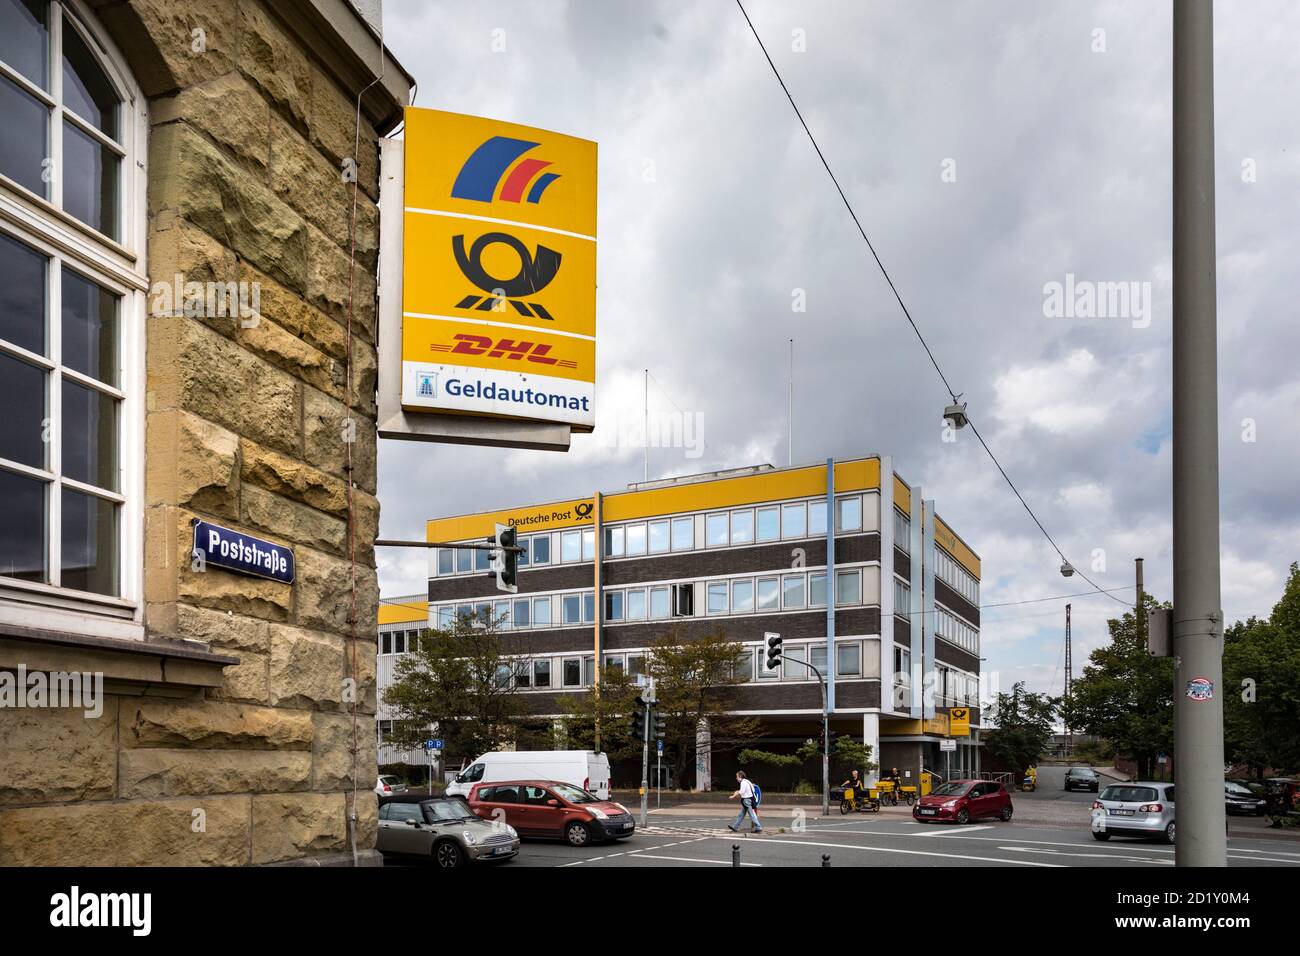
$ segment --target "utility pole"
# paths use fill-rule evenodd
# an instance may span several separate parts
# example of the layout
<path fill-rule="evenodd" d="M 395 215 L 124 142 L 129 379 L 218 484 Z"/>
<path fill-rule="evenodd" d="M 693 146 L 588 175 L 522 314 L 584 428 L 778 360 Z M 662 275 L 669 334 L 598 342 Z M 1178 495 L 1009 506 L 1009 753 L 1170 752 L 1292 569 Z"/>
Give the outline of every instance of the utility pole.
<path fill-rule="evenodd" d="M 1173 491 L 1173 590 L 1174 724 L 1178 819 L 1174 858 L 1178 866 L 1226 866 L 1226 834 L 1223 792 L 1222 613 L 1221 603 L 1218 480 L 1216 262 L 1214 154 L 1213 0 L 1175 0 L 1173 7 L 1173 327 L 1172 331 Z"/>
<path fill-rule="evenodd" d="M 1147 626 L 1143 597 L 1144 593 L 1143 568 L 1144 561 L 1143 557 L 1136 557 L 1135 562 L 1136 615 L 1135 622 L 1139 639 L 1139 646 L 1145 645 L 1147 636 L 1146 632 Z"/>
<path fill-rule="evenodd" d="M 1067 603 L 1065 607 L 1065 641 L 1064 650 L 1065 664 L 1064 694 L 1068 708 L 1072 690 L 1072 645 L 1071 622 L 1071 605 Z M 1067 719 L 1065 728 L 1066 738 L 1066 756 L 1071 756 L 1073 752 L 1073 744 L 1072 729 Z"/>

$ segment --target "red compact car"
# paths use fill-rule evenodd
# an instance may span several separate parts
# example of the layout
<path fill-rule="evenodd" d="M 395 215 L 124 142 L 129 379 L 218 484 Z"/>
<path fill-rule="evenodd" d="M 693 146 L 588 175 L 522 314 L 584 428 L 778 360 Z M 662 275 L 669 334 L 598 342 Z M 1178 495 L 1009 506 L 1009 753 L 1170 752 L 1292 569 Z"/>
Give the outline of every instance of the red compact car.
<path fill-rule="evenodd" d="M 1013 808 L 1010 795 L 1001 783 L 984 780 L 954 780 L 943 784 L 921 799 L 913 808 L 913 818 L 919 822 L 953 822 L 964 824 L 978 818 L 995 818 L 1006 822 L 1012 818 Z"/>
<path fill-rule="evenodd" d="M 631 836 L 636 828 L 633 817 L 623 805 L 610 801 L 604 801 L 579 787 L 561 781 L 503 781 L 476 784 L 471 789 L 468 799 L 471 809 L 480 817 L 489 821 L 500 820 L 515 828 L 521 836 L 561 839 L 573 846 L 581 847 L 598 840 L 614 840 Z"/>

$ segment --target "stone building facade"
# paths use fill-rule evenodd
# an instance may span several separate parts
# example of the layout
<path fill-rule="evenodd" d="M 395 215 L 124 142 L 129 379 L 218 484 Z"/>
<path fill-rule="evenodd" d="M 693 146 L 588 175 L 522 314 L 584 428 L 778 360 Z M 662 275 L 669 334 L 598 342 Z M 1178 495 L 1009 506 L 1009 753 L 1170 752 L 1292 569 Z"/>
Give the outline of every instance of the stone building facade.
<path fill-rule="evenodd" d="M 44 416 L 27 391 L 0 383 L 0 495 L 16 504 L 0 522 L 0 676 L 28 697 L 0 706 L 0 865 L 365 863 L 374 861 L 376 529 L 376 264 L 378 252 L 378 138 L 396 129 L 414 81 L 381 47 L 379 24 L 345 0 L 0 0 L 0 95 L 10 132 L 0 137 L 0 380 L 43 381 Z M 191 557 L 193 520 L 202 519 L 294 549 L 297 579 L 290 584 L 197 565 Z M 32 674 L 103 675 L 99 707 L 44 705 L 31 697 Z M 29 118 L 46 131 L 47 155 L 31 152 L 11 129 Z"/>

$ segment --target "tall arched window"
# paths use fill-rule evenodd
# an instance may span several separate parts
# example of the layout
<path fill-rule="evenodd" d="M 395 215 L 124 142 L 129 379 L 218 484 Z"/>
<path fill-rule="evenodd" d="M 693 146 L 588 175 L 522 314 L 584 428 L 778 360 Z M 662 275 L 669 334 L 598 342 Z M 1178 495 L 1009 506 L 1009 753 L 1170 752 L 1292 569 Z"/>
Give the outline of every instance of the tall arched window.
<path fill-rule="evenodd" d="M 142 471 L 143 319 L 147 280 L 144 264 L 144 103 L 121 59 L 86 7 L 70 0 L 0 0 L 0 331 L 0 620 L 125 636 L 139 634 Z"/>

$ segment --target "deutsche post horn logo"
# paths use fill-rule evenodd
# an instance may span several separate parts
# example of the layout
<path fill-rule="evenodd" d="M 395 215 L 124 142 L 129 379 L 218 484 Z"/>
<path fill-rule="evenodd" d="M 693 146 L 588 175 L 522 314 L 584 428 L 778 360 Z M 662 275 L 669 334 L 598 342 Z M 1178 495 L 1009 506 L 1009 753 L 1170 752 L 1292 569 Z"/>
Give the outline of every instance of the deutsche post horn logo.
<path fill-rule="evenodd" d="M 522 297 L 537 294 L 553 280 L 561 264 L 561 254 L 539 243 L 533 254 L 519 238 L 503 232 L 491 232 L 479 236 L 466 252 L 464 234 L 452 237 L 452 245 L 457 264 L 466 278 L 488 295 L 470 294 L 457 303 L 457 308 L 487 311 L 502 307 L 506 300 L 520 315 L 550 320 L 554 319 L 540 303 L 522 301 Z M 481 260 L 484 251 L 490 246 L 499 243 L 509 246 L 520 258 L 520 269 L 513 277 L 503 278 L 491 275 L 483 266 Z"/>
<path fill-rule="evenodd" d="M 594 507 L 593 503 L 587 502 L 579 502 L 574 505 L 578 519 L 584 519 L 590 516 Z"/>

